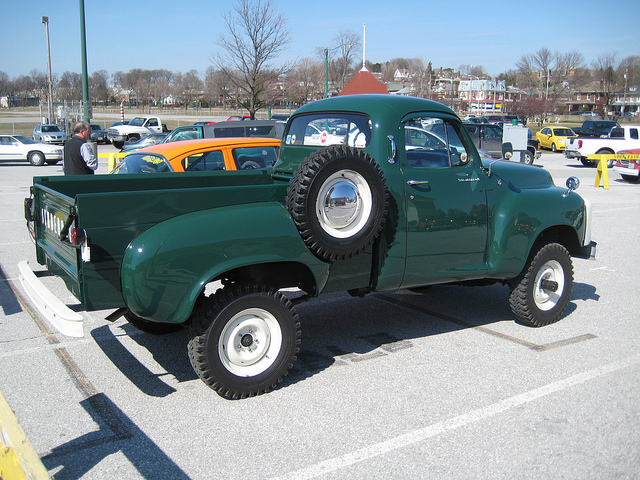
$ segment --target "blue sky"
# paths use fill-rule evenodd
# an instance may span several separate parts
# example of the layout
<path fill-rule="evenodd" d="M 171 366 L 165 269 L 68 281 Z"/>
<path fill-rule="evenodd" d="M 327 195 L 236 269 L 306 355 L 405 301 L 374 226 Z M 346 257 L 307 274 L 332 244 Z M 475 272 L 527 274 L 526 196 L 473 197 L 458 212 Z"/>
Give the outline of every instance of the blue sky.
<path fill-rule="evenodd" d="M 366 58 L 374 62 L 383 62 L 397 57 L 420 58 L 436 67 L 457 68 L 461 65 L 482 65 L 488 73 L 495 76 L 515 66 L 523 54 L 531 54 L 544 47 L 564 53 L 576 50 L 583 54 L 589 67 L 599 55 L 616 52 L 618 60 L 631 55 L 640 55 L 640 9 L 636 0 L 585 1 L 503 1 L 353 0 L 311 2 L 296 0 L 271 0 L 272 7 L 285 15 L 292 41 L 283 55 L 283 60 L 310 58 L 318 59 L 316 49 L 336 46 L 331 43 L 342 30 L 349 30 L 360 35 L 366 23 Z M 235 0 L 147 1 L 85 0 L 88 72 L 105 69 L 111 74 L 136 68 L 150 69 L 163 68 L 177 73 L 195 69 L 202 74 L 211 64 L 211 56 L 217 52 L 216 38 L 225 31 L 222 15 L 236 4 Z M 0 70 L 12 77 L 29 74 L 33 69 L 46 72 L 46 34 L 40 17 L 49 16 L 52 69 L 59 76 L 65 71 L 81 72 L 79 1 L 0 0 Z"/>

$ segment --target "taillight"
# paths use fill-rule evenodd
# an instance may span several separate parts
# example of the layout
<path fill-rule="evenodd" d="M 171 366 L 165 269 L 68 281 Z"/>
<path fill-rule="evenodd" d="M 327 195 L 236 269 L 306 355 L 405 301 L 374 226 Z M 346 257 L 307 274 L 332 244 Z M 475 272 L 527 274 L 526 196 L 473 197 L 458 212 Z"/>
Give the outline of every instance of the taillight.
<path fill-rule="evenodd" d="M 86 235 L 84 230 L 80 228 L 71 228 L 70 231 L 70 238 L 71 244 L 75 246 L 84 242 Z"/>
<path fill-rule="evenodd" d="M 582 140 L 578 140 L 578 148 L 582 148 L 583 143 Z"/>

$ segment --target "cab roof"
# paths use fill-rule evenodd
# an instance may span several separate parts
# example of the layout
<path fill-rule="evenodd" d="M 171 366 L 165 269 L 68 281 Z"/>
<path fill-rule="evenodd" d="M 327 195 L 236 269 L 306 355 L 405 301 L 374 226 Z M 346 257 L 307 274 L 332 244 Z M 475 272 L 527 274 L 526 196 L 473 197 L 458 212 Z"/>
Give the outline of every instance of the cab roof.
<path fill-rule="evenodd" d="M 229 137 L 225 138 L 210 138 L 178 141 L 158 144 L 140 149 L 131 153 L 150 153 L 159 154 L 167 158 L 187 151 L 208 148 L 240 147 L 280 146 L 281 141 L 278 139 L 254 137 Z"/>

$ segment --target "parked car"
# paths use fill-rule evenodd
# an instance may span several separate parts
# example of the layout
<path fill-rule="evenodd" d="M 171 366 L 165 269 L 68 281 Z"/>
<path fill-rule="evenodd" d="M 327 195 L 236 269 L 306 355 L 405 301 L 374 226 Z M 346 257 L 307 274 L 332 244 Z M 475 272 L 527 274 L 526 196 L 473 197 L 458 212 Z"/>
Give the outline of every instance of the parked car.
<path fill-rule="evenodd" d="M 553 152 L 564 151 L 567 138 L 578 137 L 571 128 L 559 126 L 557 127 L 546 127 L 536 133 L 536 138 L 540 143 L 540 148 L 551 149 Z"/>
<path fill-rule="evenodd" d="M 26 160 L 34 166 L 40 166 L 45 163 L 50 164 L 55 164 L 63 158 L 63 148 L 59 146 L 40 143 L 21 135 L 0 135 L 0 160 Z"/>
<path fill-rule="evenodd" d="M 285 124 L 284 122 L 264 120 L 247 120 L 242 122 L 232 121 L 226 121 L 220 122 L 210 125 L 189 125 L 178 127 L 172 131 L 162 143 L 202 138 L 255 137 L 282 139 Z"/>
<path fill-rule="evenodd" d="M 160 144 L 141 149 L 126 156 L 114 169 L 111 174 L 199 171 L 268 169 L 272 167 L 278 158 L 280 140 L 265 138 L 218 138 L 189 140 Z"/>
<path fill-rule="evenodd" d="M 107 131 L 103 129 L 100 125 L 96 124 L 90 124 L 91 131 L 90 138 L 91 142 L 101 143 L 105 144 L 110 143 L 107 137 Z"/>
<path fill-rule="evenodd" d="M 154 133 L 146 136 L 136 141 L 132 142 L 125 142 L 121 152 L 124 153 L 132 152 L 140 149 L 162 143 L 164 139 L 169 135 L 165 132 L 160 133 Z"/>
<path fill-rule="evenodd" d="M 621 175 L 623 179 L 629 182 L 638 182 L 640 179 L 640 147 L 635 149 L 628 149 L 617 152 L 618 155 L 623 154 L 637 157 L 634 158 L 617 159 L 613 166 L 613 170 Z"/>
<path fill-rule="evenodd" d="M 64 145 L 66 138 L 66 134 L 62 131 L 58 125 L 54 124 L 39 124 L 34 128 L 32 136 L 33 140 L 37 142 L 48 144 L 53 144 Z"/>
<path fill-rule="evenodd" d="M 243 115 L 237 114 L 239 115 L 232 115 L 227 118 L 227 121 L 240 121 L 251 120 L 251 117 L 248 115 Z"/>

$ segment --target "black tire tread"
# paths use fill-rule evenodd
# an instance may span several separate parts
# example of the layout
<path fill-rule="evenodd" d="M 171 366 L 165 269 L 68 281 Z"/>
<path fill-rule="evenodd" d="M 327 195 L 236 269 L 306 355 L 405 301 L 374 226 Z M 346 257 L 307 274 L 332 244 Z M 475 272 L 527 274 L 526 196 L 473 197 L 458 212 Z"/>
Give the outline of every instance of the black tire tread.
<path fill-rule="evenodd" d="M 571 283 L 564 288 L 568 289 L 567 296 L 567 302 L 556 311 L 553 316 L 545 318 L 540 318 L 536 313 L 534 309 L 533 303 L 529 298 L 529 290 L 531 283 L 535 280 L 536 272 L 536 267 L 539 262 L 541 257 L 555 252 L 559 255 L 571 258 L 565 247 L 557 243 L 549 242 L 535 244 L 526 266 L 521 274 L 511 282 L 512 288 L 509 299 L 509 303 L 512 311 L 516 317 L 518 322 L 528 326 L 541 327 L 557 322 L 561 317 L 568 303 L 573 283 L 573 267 L 571 261 L 569 261 L 570 268 L 567 273 Z"/>
<path fill-rule="evenodd" d="M 281 293 L 267 286 L 255 283 L 249 284 L 231 284 L 219 290 L 209 297 L 204 298 L 194 313 L 189 331 L 188 355 L 193 369 L 204 383 L 223 397 L 234 399 L 248 398 L 266 393 L 274 389 L 288 373 L 297 357 L 301 340 L 301 334 L 299 317 L 290 301 Z M 250 391 L 238 391 L 228 387 L 216 377 L 209 367 L 207 361 L 207 332 L 212 322 L 225 307 L 234 301 L 248 295 L 263 295 L 280 302 L 293 314 L 295 334 L 293 355 L 287 360 L 285 367 L 279 373 L 267 386 Z"/>
<path fill-rule="evenodd" d="M 379 166 L 372 157 L 359 149 L 342 145 L 335 145 L 317 150 L 307 157 L 299 166 L 290 182 L 287 192 L 286 205 L 305 243 L 312 252 L 322 260 L 332 262 L 352 258 L 361 253 L 374 243 L 382 231 L 388 214 L 388 190 L 385 179 Z M 308 194 L 314 178 L 325 165 L 340 158 L 352 157 L 373 169 L 380 182 L 380 187 L 383 191 L 383 202 L 381 216 L 375 227 L 358 247 L 346 252 L 340 252 L 330 251 L 315 238 L 306 214 L 306 203 Z"/>

